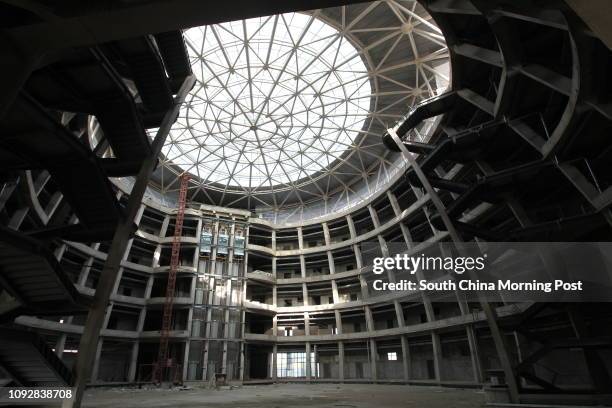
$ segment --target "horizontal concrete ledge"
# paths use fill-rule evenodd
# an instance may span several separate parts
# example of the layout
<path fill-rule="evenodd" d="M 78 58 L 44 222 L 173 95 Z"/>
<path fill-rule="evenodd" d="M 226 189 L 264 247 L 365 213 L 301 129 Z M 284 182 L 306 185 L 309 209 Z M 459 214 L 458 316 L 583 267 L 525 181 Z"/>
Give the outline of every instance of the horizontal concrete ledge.
<path fill-rule="evenodd" d="M 267 335 L 263 334 L 245 333 L 244 339 L 248 342 L 288 343 L 319 342 L 327 341 L 332 342 L 347 340 L 392 337 L 402 335 L 415 335 L 417 334 L 456 327 L 462 327 L 469 324 L 485 322 L 486 318 L 483 312 L 477 312 L 438 320 L 430 322 L 389 329 L 385 329 L 373 331 L 327 335 L 282 336 Z M 498 307 L 497 312 L 500 318 L 522 313 L 530 307 L 533 303 L 524 303 L 520 304 L 514 304 Z"/>
<path fill-rule="evenodd" d="M 271 256 L 282 257 L 305 255 L 322 253 L 339 249 L 345 248 L 352 245 L 358 244 L 369 239 L 376 239 L 377 236 L 405 219 L 418 210 L 429 201 L 429 195 L 424 195 L 417 200 L 406 209 L 398 216 L 394 217 L 385 223 L 374 229 L 358 236 L 344 241 L 335 242 L 328 245 L 324 245 L 310 248 L 283 250 L 275 250 L 269 247 L 253 244 L 248 244 L 247 249 L 256 252 L 264 253 Z M 447 235 L 445 231 L 438 234 Z"/>
<path fill-rule="evenodd" d="M 332 379 L 312 378 L 278 378 L 276 379 L 265 379 L 247 380 L 243 381 L 243 385 L 287 384 L 293 383 L 326 384 L 378 384 L 401 385 L 436 386 L 437 387 L 462 388 L 482 388 L 483 384 L 479 383 L 462 381 L 439 381 L 431 379 L 427 380 L 416 380 L 388 379 L 379 379 L 375 380 L 369 379 L 344 379 L 330 378 Z"/>

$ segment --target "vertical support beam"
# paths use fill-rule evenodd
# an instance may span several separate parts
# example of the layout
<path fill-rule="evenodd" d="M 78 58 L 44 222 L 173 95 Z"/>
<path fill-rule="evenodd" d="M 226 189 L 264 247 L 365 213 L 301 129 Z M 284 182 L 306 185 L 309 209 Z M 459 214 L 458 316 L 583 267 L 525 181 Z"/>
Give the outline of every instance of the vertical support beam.
<path fill-rule="evenodd" d="M 373 382 L 376 382 L 378 378 L 377 365 L 378 356 L 376 342 L 374 339 L 371 338 L 367 341 L 369 341 L 370 359 L 371 373 L 371 377 Z"/>
<path fill-rule="evenodd" d="M 101 337 L 99 339 L 96 346 L 94 359 L 93 364 L 91 377 L 90 381 L 93 383 L 97 382 L 99 377 L 100 360 L 101 356 L 102 349 L 104 341 Z"/>
<path fill-rule="evenodd" d="M 67 339 L 67 335 L 65 333 L 60 335 L 56 343 L 55 348 L 55 353 L 60 359 L 62 358 L 65 347 L 66 339 Z"/>
<path fill-rule="evenodd" d="M 520 403 L 517 381 L 510 359 L 502 332 L 497 321 L 497 315 L 496 311 L 489 303 L 482 299 L 478 299 L 486 317 L 501 365 L 504 371 L 505 375 L 511 402 L 516 403 Z M 447 213 L 444 205 L 414 157 L 407 149 L 397 134 L 394 129 L 387 129 L 388 133 L 392 138 L 401 151 L 404 157 L 415 172 L 424 189 L 428 193 L 446 228 L 452 241 L 456 244 L 460 255 L 464 255 L 465 250 L 458 244 L 462 242 L 460 236 L 454 226 Z"/>
<path fill-rule="evenodd" d="M 339 343 L 338 341 L 338 348 L 339 368 L 339 380 L 344 383 L 344 344 L 341 340 Z"/>
<path fill-rule="evenodd" d="M 398 323 L 398 327 L 403 327 L 405 326 L 405 322 L 404 318 L 403 311 L 401 304 L 398 300 L 394 300 L 394 305 L 396 314 L 396 318 Z"/>
<path fill-rule="evenodd" d="M 432 350 L 434 365 L 434 370 L 435 380 L 440 383 L 441 380 L 441 375 L 442 353 L 440 339 L 439 335 L 433 331 L 431 334 Z"/>
<path fill-rule="evenodd" d="M 136 381 L 137 369 L 137 363 L 139 351 L 139 341 L 135 341 L 133 344 L 131 353 L 129 370 L 128 373 L 128 381 L 130 382 L 134 382 Z"/>
<path fill-rule="evenodd" d="M 189 356 L 190 348 L 190 342 L 191 341 L 187 340 L 184 343 L 184 353 L 183 360 L 182 375 L 182 379 L 185 380 L 187 379 L 188 371 Z M 192 310 L 194 309 L 189 309 Z"/>
<path fill-rule="evenodd" d="M 82 267 L 80 271 L 79 276 L 77 281 L 77 285 L 80 286 L 84 287 L 89 275 L 94 259 L 93 257 L 89 257 Z"/>
<path fill-rule="evenodd" d="M 245 349 L 246 349 L 244 341 L 240 341 L 240 358 L 239 362 L 240 366 L 239 377 L 239 381 L 242 382 L 244 381 L 245 365 L 246 360 L 245 357 Z M 244 318 L 241 320 L 244 321 Z"/>
<path fill-rule="evenodd" d="M 337 334 L 342 334 L 342 322 L 340 310 L 336 309 L 334 311 L 335 318 L 336 330 Z"/>
<path fill-rule="evenodd" d="M 277 379 L 277 362 L 278 348 L 276 342 L 273 346 L 272 357 L 272 378 L 275 382 Z"/>
<path fill-rule="evenodd" d="M 79 352 L 75 366 L 75 389 L 73 393 L 73 398 L 64 400 L 61 406 L 68 408 L 80 407 L 86 383 L 92 371 L 92 367 L 96 358 L 96 348 L 105 317 L 105 310 L 110 298 L 115 283 L 126 246 L 134 229 L 134 221 L 141 206 L 143 197 L 151 175 L 157 164 L 159 155 L 169 132 L 188 93 L 196 82 L 194 76 L 189 76 L 185 80 L 174 101 L 174 106 L 165 115 L 151 147 L 152 154 L 144 160 L 130 195 L 124 219 L 118 225 L 102 272 L 80 341 Z"/>
<path fill-rule="evenodd" d="M 312 376 L 311 369 L 311 343 L 306 341 L 305 346 L 305 356 L 306 362 L 305 360 L 306 368 L 306 378 L 309 382 L 310 381 Z"/>
<path fill-rule="evenodd" d="M 476 383 L 480 383 L 484 382 L 482 364 L 480 356 L 477 338 L 474 328 L 471 324 L 466 327 L 466 333 L 468 341 L 469 348 L 471 356 L 471 360 L 474 374 L 474 380 Z"/>
<path fill-rule="evenodd" d="M 410 370 L 411 372 L 410 363 L 410 356 L 409 343 L 407 337 L 404 335 L 400 336 L 402 351 L 403 374 L 403 378 L 406 383 L 410 380 Z"/>

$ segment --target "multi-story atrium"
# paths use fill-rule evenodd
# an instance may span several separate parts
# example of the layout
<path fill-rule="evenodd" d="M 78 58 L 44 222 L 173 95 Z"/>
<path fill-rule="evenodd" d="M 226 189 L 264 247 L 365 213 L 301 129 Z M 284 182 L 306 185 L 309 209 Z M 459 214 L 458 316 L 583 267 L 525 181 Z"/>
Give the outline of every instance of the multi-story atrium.
<path fill-rule="evenodd" d="M 311 0 L 204 2 L 186 0 L 90 2 L 0 1 L 0 18 L 4 40 L 0 46 L 0 382 L 3 387 L 72 387 L 62 406 L 220 406 L 471 406 L 518 404 L 602 405 L 612 402 L 612 308 L 609 303 L 467 300 L 454 293 L 374 291 L 373 256 L 420 253 L 439 243 L 534 242 L 609 242 L 612 238 L 612 56 L 611 5 L 604 1 L 558 0 Z M 173 385 L 187 392 L 163 391 Z M 399 279 L 390 269 L 388 281 Z"/>

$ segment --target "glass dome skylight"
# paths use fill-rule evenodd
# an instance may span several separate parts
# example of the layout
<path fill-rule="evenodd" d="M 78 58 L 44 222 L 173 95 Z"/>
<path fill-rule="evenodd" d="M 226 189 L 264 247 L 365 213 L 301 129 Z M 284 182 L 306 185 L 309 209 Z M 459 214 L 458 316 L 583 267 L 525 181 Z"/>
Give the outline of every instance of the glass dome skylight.
<path fill-rule="evenodd" d="M 370 109 L 371 94 L 370 77 L 360 52 L 335 28 L 313 15 L 293 13 L 188 29 L 185 34 L 193 71 L 198 80 L 170 133 L 163 151 L 165 160 L 198 177 L 203 183 L 221 185 L 228 189 L 270 189 L 290 185 L 294 188 L 302 182 L 308 182 L 330 170 L 347 151 L 352 149 Z"/>

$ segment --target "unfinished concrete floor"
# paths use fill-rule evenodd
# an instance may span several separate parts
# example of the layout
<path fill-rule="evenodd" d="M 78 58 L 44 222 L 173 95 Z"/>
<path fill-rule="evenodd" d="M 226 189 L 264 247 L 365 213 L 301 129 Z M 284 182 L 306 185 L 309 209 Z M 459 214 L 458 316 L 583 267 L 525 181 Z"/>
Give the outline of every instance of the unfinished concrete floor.
<path fill-rule="evenodd" d="M 275 384 L 269 385 L 246 386 L 229 390 L 211 390 L 196 388 L 190 390 L 144 389 L 90 389 L 86 391 L 84 406 L 88 408 L 146 408 L 169 407 L 286 408 L 301 407 L 326 408 L 393 408 L 397 407 L 434 408 L 469 407 L 484 407 L 484 395 L 481 390 L 414 386 L 369 384 Z"/>

